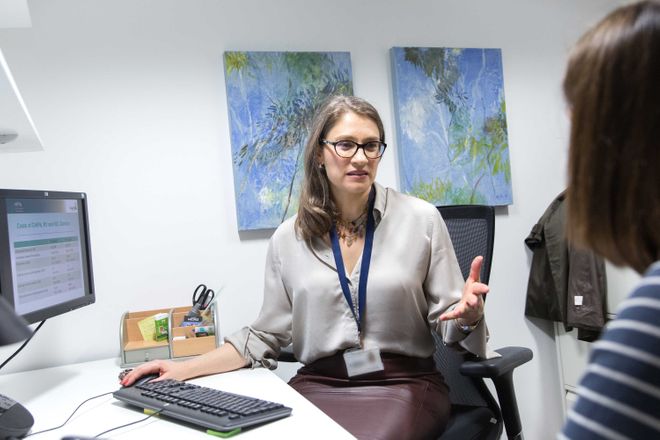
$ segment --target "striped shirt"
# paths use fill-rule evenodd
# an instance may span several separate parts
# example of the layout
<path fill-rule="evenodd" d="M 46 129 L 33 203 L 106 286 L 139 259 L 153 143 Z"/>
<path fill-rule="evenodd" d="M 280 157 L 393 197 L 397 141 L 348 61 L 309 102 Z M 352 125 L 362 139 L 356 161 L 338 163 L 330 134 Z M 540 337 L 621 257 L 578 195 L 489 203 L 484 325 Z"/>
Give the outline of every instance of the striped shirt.
<path fill-rule="evenodd" d="M 566 424 L 558 439 L 578 439 L 582 440 L 599 439 L 660 439 L 660 260 L 651 266 L 633 292 L 622 304 L 615 319 L 608 324 L 600 340 L 594 344 L 590 362 L 578 388 L 578 399 L 568 414 Z"/>

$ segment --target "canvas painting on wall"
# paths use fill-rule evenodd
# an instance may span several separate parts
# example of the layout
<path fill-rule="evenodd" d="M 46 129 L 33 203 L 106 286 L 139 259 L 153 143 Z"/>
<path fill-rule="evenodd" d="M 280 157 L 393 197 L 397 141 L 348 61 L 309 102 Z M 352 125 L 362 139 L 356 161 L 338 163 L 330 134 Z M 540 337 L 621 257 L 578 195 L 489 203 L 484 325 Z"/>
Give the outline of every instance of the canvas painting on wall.
<path fill-rule="evenodd" d="M 326 97 L 333 94 L 352 94 L 352 78 L 350 56 L 348 52 L 232 52 L 224 52 L 224 69 L 227 94 L 238 227 L 240 231 L 274 228 L 297 211 L 303 159 L 302 154 L 315 110 Z"/>
<path fill-rule="evenodd" d="M 512 203 L 511 181 L 501 49 L 474 49 L 395 47 L 391 51 L 399 165 L 402 191 L 424 199 L 436 205 L 468 204 L 508 205 Z"/>

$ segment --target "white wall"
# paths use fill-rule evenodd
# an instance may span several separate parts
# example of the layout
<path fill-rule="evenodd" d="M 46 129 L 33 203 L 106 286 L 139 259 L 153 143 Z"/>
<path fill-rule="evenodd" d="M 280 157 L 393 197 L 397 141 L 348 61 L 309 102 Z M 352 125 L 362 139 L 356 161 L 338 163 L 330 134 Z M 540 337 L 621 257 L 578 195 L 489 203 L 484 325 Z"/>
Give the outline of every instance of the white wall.
<path fill-rule="evenodd" d="M 561 423 L 560 387 L 551 324 L 524 319 L 523 312 L 530 257 L 522 241 L 552 198 L 564 188 L 567 128 L 560 86 L 567 50 L 581 32 L 617 4 L 615 0 L 507 1 L 373 0 L 205 1 L 147 0 L 30 0 L 33 28 L 0 30 L 0 43 L 44 143 L 44 153 L 0 154 L 0 187 L 87 191 L 89 197 L 94 268 L 98 300 L 95 305 L 49 320 L 27 348 L 2 371 L 7 372 L 115 356 L 119 353 L 118 328 L 122 312 L 187 304 L 194 287 L 201 281 L 217 288 L 225 286 L 220 298 L 222 334 L 230 333 L 253 320 L 260 307 L 267 234 L 249 234 L 241 238 L 237 232 L 222 57 L 224 50 L 338 50 L 351 52 L 355 92 L 380 108 L 392 148 L 380 167 L 379 182 L 398 188 L 389 47 L 396 46 L 502 47 L 509 134 L 514 205 L 498 210 L 494 262 L 487 310 L 492 346 L 521 345 L 534 349 L 534 360 L 516 372 L 517 392 L 527 439 L 551 439 Z M 10 354 L 16 347 L 0 349 L 0 360 Z"/>

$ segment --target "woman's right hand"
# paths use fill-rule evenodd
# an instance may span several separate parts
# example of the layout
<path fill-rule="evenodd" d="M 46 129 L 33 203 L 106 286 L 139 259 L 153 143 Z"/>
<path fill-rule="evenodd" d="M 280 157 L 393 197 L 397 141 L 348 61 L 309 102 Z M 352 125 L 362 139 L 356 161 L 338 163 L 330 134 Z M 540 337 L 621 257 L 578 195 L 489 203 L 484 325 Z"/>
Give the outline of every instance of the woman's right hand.
<path fill-rule="evenodd" d="M 214 350 L 185 361 L 157 360 L 151 361 L 138 366 L 127 374 L 120 381 L 121 385 L 126 386 L 130 386 L 141 377 L 150 374 L 157 374 L 160 376 L 155 381 L 170 379 L 180 380 L 181 381 L 196 377 L 220 373 L 246 367 L 249 363 L 230 343 L 226 343 Z"/>
<path fill-rule="evenodd" d="M 129 372 L 120 382 L 123 387 L 130 386 L 141 377 L 150 374 L 157 374 L 160 376 L 153 381 L 156 381 L 168 379 L 185 380 L 189 377 L 185 374 L 186 369 L 183 362 L 176 362 L 169 360 L 155 360 L 140 365 Z"/>

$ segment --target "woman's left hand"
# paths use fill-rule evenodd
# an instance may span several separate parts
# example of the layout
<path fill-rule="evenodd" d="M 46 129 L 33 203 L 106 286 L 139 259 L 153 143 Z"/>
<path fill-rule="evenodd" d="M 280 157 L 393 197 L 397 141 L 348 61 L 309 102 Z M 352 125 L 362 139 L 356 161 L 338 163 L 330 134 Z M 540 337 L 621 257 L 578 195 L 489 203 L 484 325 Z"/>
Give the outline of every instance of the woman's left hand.
<path fill-rule="evenodd" d="M 489 291 L 489 287 L 485 284 L 479 282 L 481 268 L 483 261 L 483 256 L 478 256 L 473 261 L 471 265 L 470 273 L 465 283 L 461 300 L 454 309 L 441 315 L 439 320 L 443 321 L 455 319 L 459 319 L 459 324 L 464 325 L 473 325 L 478 323 L 484 315 L 484 303 L 483 296 Z"/>

